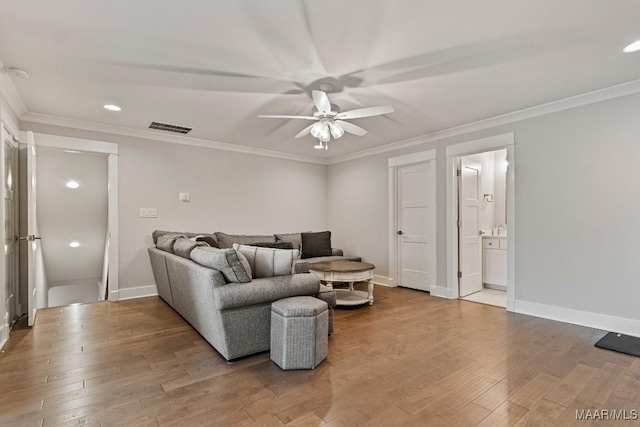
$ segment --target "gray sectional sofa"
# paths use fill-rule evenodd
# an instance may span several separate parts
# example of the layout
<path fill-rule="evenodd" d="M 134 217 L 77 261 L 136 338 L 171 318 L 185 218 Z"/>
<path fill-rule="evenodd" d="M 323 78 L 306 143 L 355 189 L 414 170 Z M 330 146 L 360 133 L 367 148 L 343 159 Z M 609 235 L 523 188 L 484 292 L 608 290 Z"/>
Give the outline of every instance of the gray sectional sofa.
<path fill-rule="evenodd" d="M 276 242 L 276 235 L 258 236 L 229 235 L 224 233 L 209 234 L 180 232 L 155 231 L 153 235 L 154 244 L 159 245 L 148 249 L 154 276 L 159 296 L 186 320 L 228 361 L 268 350 L 270 346 L 270 331 L 271 303 L 283 298 L 294 296 L 314 296 L 327 302 L 329 309 L 329 334 L 333 329 L 333 308 L 336 304 L 334 291 L 320 284 L 318 278 L 308 272 L 308 263 L 339 259 L 360 260 L 360 257 L 344 257 L 341 250 L 333 250 L 333 256 L 297 260 L 295 267 L 295 273 L 272 277 L 256 278 L 246 283 L 229 283 L 221 271 L 197 263 L 190 259 L 189 248 L 175 246 L 176 250 L 173 254 L 173 245 L 159 244 L 158 239 L 166 241 L 166 235 L 178 234 L 193 238 L 197 236 L 210 236 L 221 247 L 236 243 L 246 245 L 253 243 Z"/>

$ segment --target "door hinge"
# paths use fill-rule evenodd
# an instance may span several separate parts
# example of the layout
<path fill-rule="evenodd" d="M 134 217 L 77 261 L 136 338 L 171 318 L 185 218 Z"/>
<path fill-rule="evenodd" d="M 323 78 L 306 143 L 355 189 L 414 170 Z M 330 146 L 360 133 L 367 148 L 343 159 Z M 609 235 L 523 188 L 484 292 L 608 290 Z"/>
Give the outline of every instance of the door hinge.
<path fill-rule="evenodd" d="M 459 271 L 457 273 L 457 278 L 460 278 L 458 279 L 462 278 L 462 273 L 463 272 Z"/>
<path fill-rule="evenodd" d="M 457 220 L 457 227 L 460 228 L 462 227 L 462 222 L 461 220 Z"/>
<path fill-rule="evenodd" d="M 458 169 L 456 172 L 457 177 L 458 176 L 461 176 L 461 169 Z"/>

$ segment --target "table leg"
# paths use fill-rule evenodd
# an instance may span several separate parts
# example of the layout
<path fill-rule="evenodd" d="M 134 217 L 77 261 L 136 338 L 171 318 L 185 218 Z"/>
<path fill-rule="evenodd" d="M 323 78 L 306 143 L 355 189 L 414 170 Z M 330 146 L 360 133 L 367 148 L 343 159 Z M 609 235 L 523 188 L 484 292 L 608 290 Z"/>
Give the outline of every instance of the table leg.
<path fill-rule="evenodd" d="M 349 282 L 349 290 L 351 293 L 354 289 L 353 287 L 354 283 L 355 282 Z"/>
<path fill-rule="evenodd" d="M 324 280 L 325 284 L 328 288 L 333 289 L 333 285 L 332 281 L 326 280 Z"/>
<path fill-rule="evenodd" d="M 373 293 L 374 288 L 374 284 L 372 279 L 369 279 L 368 282 L 368 291 L 369 305 L 373 305 L 374 300 Z"/>

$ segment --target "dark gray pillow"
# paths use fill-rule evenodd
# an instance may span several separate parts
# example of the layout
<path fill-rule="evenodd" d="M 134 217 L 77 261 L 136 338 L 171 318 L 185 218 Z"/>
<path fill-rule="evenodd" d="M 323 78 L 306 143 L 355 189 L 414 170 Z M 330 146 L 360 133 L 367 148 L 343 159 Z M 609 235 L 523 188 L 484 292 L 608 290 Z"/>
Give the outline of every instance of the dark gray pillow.
<path fill-rule="evenodd" d="M 231 248 L 234 243 L 245 245 L 250 245 L 256 242 L 275 242 L 276 240 L 275 235 L 231 235 L 221 232 L 215 232 L 216 238 L 219 248 Z"/>
<path fill-rule="evenodd" d="M 293 248 L 296 249 L 301 250 L 302 246 L 301 233 L 285 233 L 281 234 L 275 234 L 276 242 L 290 242 L 293 244 Z"/>
<path fill-rule="evenodd" d="M 195 236 L 195 241 L 199 242 L 203 242 L 207 243 L 210 247 L 219 248 L 219 246 L 217 240 L 211 235 L 197 235 L 199 236 Z"/>
<path fill-rule="evenodd" d="M 220 271 L 223 275 L 228 283 L 242 283 L 251 282 L 252 276 L 249 263 L 243 254 L 233 249 L 221 249 L 202 246 L 192 250 L 190 256 L 193 261 L 201 265 Z"/>
<path fill-rule="evenodd" d="M 331 231 L 325 231 L 323 232 L 319 232 L 301 233 L 302 245 L 302 254 L 301 258 L 305 259 L 308 258 L 328 256 L 332 256 L 331 241 Z"/>
<path fill-rule="evenodd" d="M 280 249 L 294 249 L 294 246 L 292 242 L 288 242 L 282 241 L 280 242 L 263 242 L 253 243 L 248 246 L 250 246 L 267 248 Z"/>

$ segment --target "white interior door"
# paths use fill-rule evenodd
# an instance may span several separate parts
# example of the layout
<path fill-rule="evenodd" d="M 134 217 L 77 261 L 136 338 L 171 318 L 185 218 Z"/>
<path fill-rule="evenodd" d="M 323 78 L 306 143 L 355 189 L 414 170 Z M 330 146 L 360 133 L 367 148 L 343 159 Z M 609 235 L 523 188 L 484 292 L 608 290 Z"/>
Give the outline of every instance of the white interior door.
<path fill-rule="evenodd" d="M 480 230 L 480 210 L 482 201 L 481 186 L 481 165 L 466 159 L 462 158 L 460 168 L 459 191 L 459 292 L 461 298 L 482 289 L 482 248 Z"/>
<path fill-rule="evenodd" d="M 18 236 L 18 217 L 17 168 L 18 146 L 12 135 L 5 131 L 2 136 L 4 166 L 3 171 L 4 226 L 4 254 L 5 260 L 4 264 L 6 292 L 5 296 L 6 318 L 7 324 L 10 324 L 16 317 L 20 315 L 18 307 L 18 293 L 19 289 L 18 280 L 18 255 L 19 251 Z"/>
<path fill-rule="evenodd" d="M 27 187 L 27 221 L 28 267 L 28 290 L 29 294 L 28 303 L 28 323 L 30 326 L 34 324 L 37 308 L 37 291 L 43 289 L 39 289 L 38 282 L 42 280 L 41 261 L 41 254 L 40 241 L 37 223 L 37 218 L 36 193 L 37 189 L 36 172 L 36 148 L 33 133 L 29 131 L 27 134 L 27 178 L 29 181 Z"/>
<path fill-rule="evenodd" d="M 398 231 L 398 273 L 399 286 L 407 287 L 420 290 L 430 291 L 430 282 L 429 255 L 434 237 L 429 233 L 433 212 L 432 208 L 431 183 L 430 163 L 421 163 L 421 164 L 402 167 L 398 168 Z"/>

